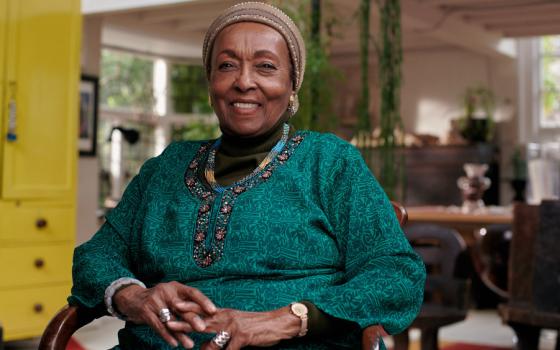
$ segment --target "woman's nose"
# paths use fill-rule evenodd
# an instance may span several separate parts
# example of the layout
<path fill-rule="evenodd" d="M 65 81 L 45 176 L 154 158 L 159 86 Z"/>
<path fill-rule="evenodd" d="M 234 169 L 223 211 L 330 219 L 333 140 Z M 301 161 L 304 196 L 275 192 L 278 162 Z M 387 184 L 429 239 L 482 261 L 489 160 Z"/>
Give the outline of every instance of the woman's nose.
<path fill-rule="evenodd" d="M 256 87 L 253 75 L 253 73 L 249 67 L 243 67 L 240 71 L 238 76 L 235 82 L 235 88 L 236 88 L 241 91 L 246 91 Z"/>

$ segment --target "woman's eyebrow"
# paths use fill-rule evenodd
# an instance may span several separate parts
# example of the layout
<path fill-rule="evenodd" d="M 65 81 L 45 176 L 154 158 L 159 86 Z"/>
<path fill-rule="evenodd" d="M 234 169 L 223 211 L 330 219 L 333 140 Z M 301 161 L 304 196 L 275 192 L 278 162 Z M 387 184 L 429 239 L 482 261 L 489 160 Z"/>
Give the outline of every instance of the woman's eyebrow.
<path fill-rule="evenodd" d="M 233 58 L 238 58 L 238 56 L 235 52 L 234 50 L 230 49 L 225 49 L 221 51 L 216 55 L 218 56 L 222 55 L 226 55 Z"/>
<path fill-rule="evenodd" d="M 276 60 L 278 60 L 278 56 L 273 52 L 269 50 L 263 49 L 262 50 L 258 50 L 254 53 L 253 57 L 267 57 Z M 218 57 L 222 55 L 225 55 L 232 58 L 237 59 L 239 58 L 239 55 L 232 49 L 224 49 L 217 54 L 217 58 Z"/>
<path fill-rule="evenodd" d="M 263 57 L 263 56 L 272 58 L 277 60 L 278 58 L 278 56 L 273 52 L 269 50 L 263 49 L 264 50 L 259 50 L 255 52 L 254 56 L 257 57 Z"/>

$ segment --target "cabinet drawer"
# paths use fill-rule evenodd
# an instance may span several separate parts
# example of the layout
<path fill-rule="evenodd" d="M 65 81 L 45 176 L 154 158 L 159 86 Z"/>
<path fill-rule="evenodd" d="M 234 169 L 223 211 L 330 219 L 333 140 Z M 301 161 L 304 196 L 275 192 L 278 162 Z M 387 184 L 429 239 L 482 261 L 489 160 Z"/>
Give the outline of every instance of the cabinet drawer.
<path fill-rule="evenodd" d="M 19 205 L 4 202 L 0 207 L 0 240 L 16 242 L 31 242 L 35 243 L 42 242 L 67 241 L 74 240 L 75 234 L 75 213 L 72 207 L 62 207 L 33 204 L 35 205 L 30 205 L 23 203 Z"/>
<path fill-rule="evenodd" d="M 58 310 L 62 308 L 66 303 L 66 299 L 70 292 L 70 284 L 62 284 L 57 286 L 34 288 L 7 290 L 0 290 L 0 317 L 4 331 L 4 337 L 6 341 L 40 336 L 48 323 Z"/>
<path fill-rule="evenodd" d="M 0 248 L 0 277 L 0 288 L 25 286 L 49 283 L 58 283 L 71 281 L 71 274 L 73 247 L 71 244 L 63 244 L 59 245 L 34 246 L 30 247 L 6 247 Z"/>

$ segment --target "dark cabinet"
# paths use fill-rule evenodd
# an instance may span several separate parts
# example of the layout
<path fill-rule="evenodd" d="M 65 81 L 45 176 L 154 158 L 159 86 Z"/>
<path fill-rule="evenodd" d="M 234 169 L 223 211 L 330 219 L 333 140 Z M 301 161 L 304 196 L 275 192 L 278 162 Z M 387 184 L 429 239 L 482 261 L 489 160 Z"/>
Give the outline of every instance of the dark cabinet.
<path fill-rule="evenodd" d="M 404 197 L 404 202 L 406 206 L 425 205 L 461 205 L 462 201 L 461 192 L 457 185 L 457 179 L 465 174 L 462 166 L 466 163 L 485 163 L 489 165 L 489 169 L 486 175 L 492 182 L 491 186 L 485 193 L 483 199 L 487 205 L 499 205 L 499 153 L 496 146 L 488 144 L 478 144 L 470 146 L 435 146 L 403 149 L 405 166 Z"/>
<path fill-rule="evenodd" d="M 486 205 L 499 205 L 499 151 L 497 147 L 491 144 L 480 143 L 475 145 L 459 146 L 430 146 L 415 148 L 405 148 L 397 150 L 395 159 L 404 163 L 403 198 L 397 198 L 407 206 L 440 205 L 455 205 L 460 206 L 462 202 L 461 192 L 457 185 L 458 178 L 465 175 L 463 167 L 464 163 L 485 163 L 489 165 L 489 169 L 486 175 L 492 182 L 491 186 L 485 193 L 483 198 Z M 380 164 L 379 151 L 375 149 L 363 153 L 366 158 L 370 157 L 370 167 L 375 170 L 376 166 Z"/>

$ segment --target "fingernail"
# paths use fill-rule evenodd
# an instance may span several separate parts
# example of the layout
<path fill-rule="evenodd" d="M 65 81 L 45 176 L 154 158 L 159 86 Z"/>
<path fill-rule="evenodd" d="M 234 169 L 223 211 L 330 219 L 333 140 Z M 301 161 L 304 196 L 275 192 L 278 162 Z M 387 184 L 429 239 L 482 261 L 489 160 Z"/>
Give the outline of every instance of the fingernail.
<path fill-rule="evenodd" d="M 188 347 L 189 349 L 194 347 L 194 342 L 191 340 L 187 340 L 185 345 L 187 349 Z"/>
<path fill-rule="evenodd" d="M 194 319 L 194 320 L 197 324 L 200 329 L 200 330 L 204 330 L 206 328 L 206 324 L 205 323 L 199 316 L 195 316 Z"/>
<path fill-rule="evenodd" d="M 209 310 L 211 313 L 215 313 L 217 310 L 216 306 L 212 304 L 211 306 L 210 304 Z"/>

